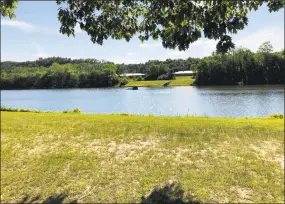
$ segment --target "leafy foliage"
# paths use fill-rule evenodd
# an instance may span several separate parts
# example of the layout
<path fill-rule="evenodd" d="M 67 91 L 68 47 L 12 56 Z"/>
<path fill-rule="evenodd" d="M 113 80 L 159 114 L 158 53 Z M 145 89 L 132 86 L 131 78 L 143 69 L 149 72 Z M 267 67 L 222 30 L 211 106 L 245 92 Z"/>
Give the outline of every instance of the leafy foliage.
<path fill-rule="evenodd" d="M 128 79 L 125 77 L 121 77 L 119 80 L 119 85 L 122 86 L 126 85 L 128 83 Z"/>
<path fill-rule="evenodd" d="M 55 57 L 45 58 L 46 59 L 40 58 L 36 61 L 16 62 L 6 61 L 1 63 L 1 67 L 2 71 L 1 76 L 1 89 L 14 89 L 47 88 L 75 88 L 102 87 L 113 86 L 117 84 L 124 86 L 129 82 L 126 78 L 118 77 L 117 75 L 127 72 L 141 72 L 146 74 L 146 79 L 174 79 L 172 72 L 182 70 L 189 70 L 193 65 L 199 61 L 199 59 L 193 58 L 189 58 L 185 60 L 180 59 L 174 60 L 169 59 L 165 61 L 159 61 L 155 60 L 149 61 L 143 64 L 118 64 L 116 66 L 113 62 L 101 61 L 94 59 L 75 59 Z M 140 77 L 136 80 L 144 80 L 144 78 Z"/>
<path fill-rule="evenodd" d="M 1 106 L 0 109 L 1 111 L 12 112 L 32 112 L 36 113 L 45 112 L 43 111 L 37 110 L 33 110 L 22 108 L 21 109 L 9 107 L 3 106 Z"/>
<path fill-rule="evenodd" d="M 265 42 L 259 47 L 258 52 L 265 53 L 271 53 L 273 51 L 273 47 L 270 42 L 271 41 L 267 41 Z"/>
<path fill-rule="evenodd" d="M 0 3 L 0 8 L 1 16 L 5 17 L 9 17 L 11 19 L 16 17 L 14 13 L 14 11 L 17 7 L 17 1 L 15 0 L 1 0 Z"/>
<path fill-rule="evenodd" d="M 269 116 L 270 118 L 279 119 L 283 119 L 284 117 L 284 115 L 282 114 L 273 114 Z"/>
<path fill-rule="evenodd" d="M 164 80 L 172 80 L 171 86 L 177 83 L 181 85 L 187 84 L 188 85 L 193 84 L 191 79 L 183 77 L 186 81 L 182 83 L 174 80 L 175 77 L 173 72 L 183 70 L 192 70 L 198 73 L 194 82 L 198 85 L 232 85 L 242 81 L 245 84 L 284 84 L 284 51 L 271 53 L 272 45 L 268 42 L 262 44 L 263 50 L 256 53 L 253 53 L 249 50 L 243 48 L 232 51 L 226 54 L 213 53 L 213 55 L 202 59 L 193 58 L 172 60 L 168 59 L 165 61 L 152 60 L 142 64 L 119 64 L 117 65 L 111 62 L 101 61 L 94 59 L 83 59 L 73 60 L 66 58 L 53 57 L 53 58 L 40 59 L 32 62 L 1 62 L 1 89 L 20 89 L 43 88 L 77 88 L 108 87 L 116 85 L 125 86 L 128 82 L 128 78 L 118 77 L 119 74 L 127 72 L 141 72 L 145 74 L 144 78 L 138 76 L 137 80 L 161 80 L 161 82 L 153 81 L 146 82 L 147 86 L 152 86 L 155 84 L 165 84 Z M 138 84 L 143 85 L 145 83 L 130 83 L 133 85 Z"/>
<path fill-rule="evenodd" d="M 180 0 L 171 0 L 167 1 L 155 0 L 113 0 L 109 1 L 93 0 L 95 1 L 85 0 L 80 1 L 74 0 L 57 0 L 57 4 L 61 6 L 58 14 L 58 18 L 61 23 L 60 32 L 69 36 L 74 34 L 74 29 L 77 24 L 90 36 L 92 42 L 102 45 L 104 41 L 110 37 L 113 39 L 124 39 L 128 41 L 135 35 L 139 33 L 138 37 L 142 42 L 151 38 L 156 39 L 161 38 L 162 44 L 165 48 L 184 50 L 188 49 L 190 44 L 196 41 L 204 35 L 206 38 L 218 40 L 217 51 L 224 53 L 231 49 L 235 46 L 229 34 L 234 34 L 243 29 L 248 23 L 247 12 L 253 10 L 257 10 L 262 4 L 266 3 L 270 12 L 277 11 L 283 7 L 285 0 L 264 0 L 260 1 L 252 0 L 246 1 L 208 0 L 204 1 Z"/>
<path fill-rule="evenodd" d="M 7 70 L 3 70 L 1 74 L 1 89 L 21 89 L 44 88 L 77 88 L 106 87 L 113 86 L 118 83 L 118 77 L 116 74 L 116 65 L 107 63 L 95 65 L 91 64 L 84 63 L 78 64 L 69 64 L 61 65 L 53 62 L 52 66 L 47 68 L 43 67 L 18 67 L 11 69 Z"/>
<path fill-rule="evenodd" d="M 64 113 L 74 113 L 79 114 L 83 112 L 78 108 L 73 109 L 75 110 L 70 111 L 66 110 L 62 112 Z"/>
<path fill-rule="evenodd" d="M 150 67 L 155 65 L 159 67 L 161 66 L 165 69 L 169 70 L 169 72 L 183 71 L 187 70 L 194 69 L 194 64 L 198 63 L 199 59 L 200 58 L 194 58 L 190 57 L 187 59 L 168 59 L 164 61 L 154 60 L 149 60 L 149 61 L 145 63 L 135 64 L 119 64 L 116 66 L 120 67 L 121 71 L 120 69 L 121 72 L 130 73 L 142 73 L 146 74 L 150 71 Z"/>
<path fill-rule="evenodd" d="M 9 69 L 13 67 L 41 67 L 41 66 L 45 67 L 49 67 L 54 63 L 61 64 L 59 65 L 68 64 L 80 64 L 85 63 L 92 64 L 97 66 L 102 64 L 106 64 L 107 63 L 112 64 L 112 62 L 104 61 L 105 60 L 100 61 L 96 59 L 89 59 L 91 58 L 85 59 L 76 59 L 57 57 L 39 58 L 39 59 L 34 61 L 18 62 L 9 61 L 1 62 L 1 68 L 4 69 Z"/>
<path fill-rule="evenodd" d="M 218 54 L 213 54 L 212 56 L 203 58 L 196 66 L 197 74 L 195 83 L 198 85 L 235 85 L 239 82 L 244 82 L 242 83 L 251 85 L 256 84 L 284 84 L 284 64 L 285 60 L 283 52 L 268 53 L 269 48 L 272 49 L 271 43 L 266 42 L 260 47 L 265 47 L 266 52 L 261 52 L 253 53 L 249 50 L 242 48 L 231 52 L 224 55 Z"/>
<path fill-rule="evenodd" d="M 59 6 L 58 19 L 61 22 L 60 33 L 75 36 L 75 26 L 77 25 L 89 35 L 92 42 L 102 45 L 104 41 L 110 37 L 113 39 L 124 39 L 128 41 L 134 36 L 138 34 L 138 38 L 143 42 L 151 38 L 156 39 L 161 38 L 164 48 L 184 50 L 188 49 L 190 44 L 196 41 L 203 36 L 210 39 L 220 40 L 216 47 L 218 52 L 224 53 L 235 47 L 229 34 L 234 34 L 243 29 L 248 24 L 247 11 L 257 10 L 261 5 L 266 4 L 270 12 L 274 12 L 280 10 L 285 5 L 285 0 L 263 0 L 259 1 L 253 0 L 244 1 L 210 0 L 201 1 L 183 0 L 171 0 L 167 1 L 155 0 L 112 0 L 108 1 L 96 0 L 91 1 L 89 0 L 55 0 Z M 0 5 L 1 16 L 15 17 L 14 11 L 17 6 L 17 0 L 1 0 Z"/>
<path fill-rule="evenodd" d="M 139 81 L 143 81 L 145 79 L 141 76 L 139 76 L 135 78 L 137 79 L 135 80 Z"/>

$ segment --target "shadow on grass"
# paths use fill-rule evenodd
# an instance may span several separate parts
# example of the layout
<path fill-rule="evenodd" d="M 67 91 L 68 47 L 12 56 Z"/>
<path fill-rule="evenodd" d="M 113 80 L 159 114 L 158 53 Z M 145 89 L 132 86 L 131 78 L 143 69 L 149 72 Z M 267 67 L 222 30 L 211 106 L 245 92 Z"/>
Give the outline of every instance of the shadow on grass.
<path fill-rule="evenodd" d="M 197 200 L 194 199 L 194 197 L 189 195 L 187 196 L 184 195 L 184 190 L 183 190 L 178 182 L 170 182 L 172 183 L 168 183 L 162 187 L 161 188 L 155 187 L 151 193 L 146 197 L 143 196 L 141 199 L 141 204 L 190 204 L 200 204 L 201 202 Z"/>
<path fill-rule="evenodd" d="M 67 194 L 57 194 L 59 195 L 51 196 L 47 198 L 43 201 L 40 202 L 40 196 L 37 196 L 31 199 L 29 195 L 27 195 L 18 203 L 23 204 L 39 203 L 46 204 L 59 204 L 66 203 L 64 200 L 67 198 Z M 75 200 L 67 203 L 73 204 L 76 204 L 79 203 Z"/>
<path fill-rule="evenodd" d="M 185 195 L 183 190 L 178 182 L 171 182 L 166 184 L 162 187 L 155 187 L 149 195 L 145 196 L 142 197 L 141 200 L 140 204 L 198 204 L 203 203 L 200 201 L 195 199 L 193 196 L 189 195 Z M 40 203 L 47 204 L 57 204 L 68 203 L 64 200 L 67 198 L 67 194 L 57 194 L 59 195 L 49 197 L 43 201 L 40 202 Z M 30 196 L 25 196 L 19 203 L 23 204 L 24 203 L 29 203 L 27 204 L 35 203 L 39 203 L 41 196 L 37 196 L 33 198 L 28 197 Z M 77 200 L 73 200 L 75 201 L 67 202 L 70 204 L 78 204 Z M 214 202 L 208 202 L 211 203 L 216 203 Z"/>

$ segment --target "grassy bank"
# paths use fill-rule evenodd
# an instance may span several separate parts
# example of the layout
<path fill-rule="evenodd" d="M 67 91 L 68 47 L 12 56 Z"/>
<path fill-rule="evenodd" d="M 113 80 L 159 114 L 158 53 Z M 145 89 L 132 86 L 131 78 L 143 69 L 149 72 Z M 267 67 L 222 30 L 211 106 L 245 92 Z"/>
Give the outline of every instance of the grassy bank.
<path fill-rule="evenodd" d="M 131 81 L 127 84 L 125 85 L 128 87 L 136 86 L 141 87 L 163 87 L 165 83 L 170 82 L 168 86 L 189 86 L 193 84 L 194 80 L 191 76 L 179 76 L 181 77 L 176 77 L 176 79 L 172 80 L 161 80 L 143 81 Z"/>
<path fill-rule="evenodd" d="M 168 117 L 76 114 L 19 112 L 6 112 L 1 112 L 2 181 L 1 185 L 2 193 L 1 197 L 3 203 L 10 202 L 30 201 L 43 202 L 59 201 L 70 202 L 143 202 L 152 201 L 155 196 L 165 195 L 163 202 L 181 199 L 185 201 L 207 202 L 211 201 L 222 202 L 283 202 L 284 160 L 284 120 L 271 118 L 253 119 L 233 119 L 190 117 Z M 173 181 L 178 181 L 184 193 L 178 189 L 166 186 Z"/>

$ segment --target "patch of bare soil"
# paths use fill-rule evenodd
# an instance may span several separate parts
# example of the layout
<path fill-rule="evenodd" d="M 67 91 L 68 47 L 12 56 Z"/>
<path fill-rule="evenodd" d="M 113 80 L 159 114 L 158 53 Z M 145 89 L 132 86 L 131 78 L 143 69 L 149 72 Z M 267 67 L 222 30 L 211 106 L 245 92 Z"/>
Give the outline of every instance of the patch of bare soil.
<path fill-rule="evenodd" d="M 276 142 L 270 141 L 265 141 L 257 145 L 250 144 L 249 146 L 259 155 L 259 156 L 268 161 L 270 161 L 278 163 L 283 170 L 284 168 L 284 155 L 278 154 L 277 151 L 280 147 L 280 144 Z"/>

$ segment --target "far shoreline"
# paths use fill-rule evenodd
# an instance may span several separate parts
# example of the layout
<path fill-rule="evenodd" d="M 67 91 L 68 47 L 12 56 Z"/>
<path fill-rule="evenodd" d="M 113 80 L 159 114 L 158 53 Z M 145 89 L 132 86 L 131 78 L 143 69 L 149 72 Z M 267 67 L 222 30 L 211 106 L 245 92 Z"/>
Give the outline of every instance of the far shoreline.
<path fill-rule="evenodd" d="M 90 89 L 119 89 L 128 88 L 136 86 L 140 88 L 163 88 L 182 87 L 245 87 L 264 86 L 283 86 L 285 89 L 285 84 L 257 84 L 233 85 L 193 85 L 195 84 L 189 85 L 181 85 L 163 86 L 158 86 L 152 85 L 154 86 L 142 85 L 127 85 L 129 84 L 126 85 L 121 87 L 116 85 L 117 86 L 103 87 L 78 87 L 70 88 L 72 87 L 60 88 L 32 88 L 14 89 L 1 89 L 0 87 L 0 91 L 13 91 L 32 90 L 63 90 Z"/>

